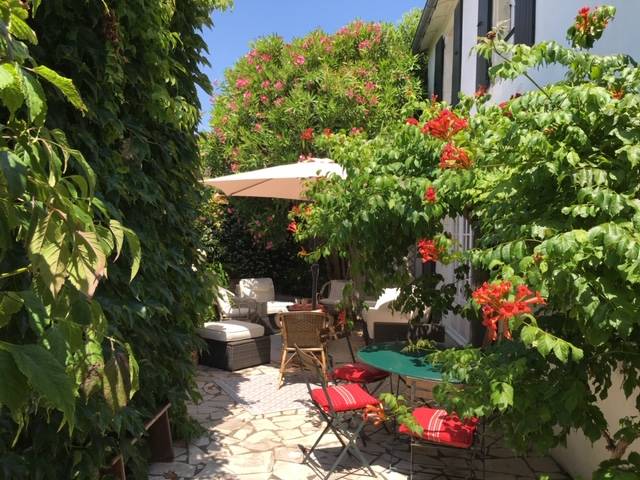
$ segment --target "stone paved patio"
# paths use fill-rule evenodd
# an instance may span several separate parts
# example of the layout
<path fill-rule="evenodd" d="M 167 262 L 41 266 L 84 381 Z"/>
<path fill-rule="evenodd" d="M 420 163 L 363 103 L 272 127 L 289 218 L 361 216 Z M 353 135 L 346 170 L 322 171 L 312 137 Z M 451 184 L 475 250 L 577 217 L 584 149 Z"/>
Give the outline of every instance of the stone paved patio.
<path fill-rule="evenodd" d="M 302 455 L 299 445 L 310 448 L 323 427 L 319 416 L 314 410 L 306 407 L 256 415 L 246 405 L 240 404 L 219 386 L 218 382 L 232 374 L 215 369 L 199 366 L 197 380 L 202 396 L 200 404 L 189 406 L 189 413 L 206 429 L 206 434 L 189 445 L 177 443 L 175 449 L 176 460 L 171 463 L 155 463 L 150 466 L 149 479 L 240 480 L 302 480 L 318 478 L 328 470 L 340 451 L 340 444 L 334 435 L 327 433 L 314 456 L 315 468 L 301 463 Z M 518 457 L 498 443 L 492 450 L 486 462 L 487 480 L 515 479 L 520 480 L 538 478 L 540 474 L 548 474 L 552 480 L 570 479 L 551 458 L 532 456 L 525 458 Z M 409 449 L 406 438 L 397 438 L 383 430 L 373 433 L 374 427 L 369 425 L 370 438 L 362 449 L 379 479 L 394 480 L 407 479 L 409 471 Z M 415 456 L 414 479 L 460 479 L 466 477 L 467 471 L 464 457 L 447 452 L 430 450 L 426 458 L 423 453 Z M 356 480 L 373 478 L 348 456 L 343 466 L 330 478 Z M 248 381 L 267 375 L 276 375 L 276 365 L 267 365 L 236 372 Z M 344 346 L 337 342 L 330 350 L 338 364 L 349 359 Z M 273 354 L 278 351 L 278 338 L 274 337 Z"/>

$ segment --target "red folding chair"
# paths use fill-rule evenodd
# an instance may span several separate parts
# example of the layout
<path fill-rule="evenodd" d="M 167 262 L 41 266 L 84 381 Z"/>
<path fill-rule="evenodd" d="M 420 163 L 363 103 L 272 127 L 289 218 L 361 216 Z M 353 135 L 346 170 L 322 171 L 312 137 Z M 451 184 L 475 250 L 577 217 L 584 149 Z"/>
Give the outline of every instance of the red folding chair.
<path fill-rule="evenodd" d="M 410 480 L 413 478 L 414 451 L 415 447 L 458 450 L 467 450 L 469 454 L 467 460 L 470 472 L 470 478 L 476 478 L 473 466 L 479 452 L 482 463 L 482 480 L 485 476 L 484 437 L 478 430 L 478 419 L 461 420 L 456 414 L 449 414 L 446 410 L 424 406 L 414 409 L 413 415 L 417 422 L 423 429 L 422 435 L 416 434 L 404 425 L 400 425 L 399 432 L 411 436 L 410 452 Z"/>
<path fill-rule="evenodd" d="M 307 377 L 306 381 L 307 387 L 313 403 L 327 424 L 324 429 L 311 448 L 305 451 L 303 463 L 308 463 L 311 455 L 320 442 L 323 436 L 330 430 L 334 433 L 342 445 L 340 453 L 328 472 L 322 479 L 326 480 L 333 473 L 347 453 L 352 453 L 361 463 L 364 468 L 374 477 L 376 476 L 357 445 L 357 441 L 366 422 L 363 414 L 367 406 L 379 406 L 379 401 L 358 384 L 350 383 L 330 386 L 325 378 L 320 362 L 313 356 L 296 347 L 297 354 L 304 367 L 314 375 L 321 388 L 314 388 Z M 349 429 L 352 420 L 359 420 L 354 430 Z"/>
<path fill-rule="evenodd" d="M 376 368 L 360 362 L 354 362 L 352 363 L 344 364 L 331 370 L 330 375 L 331 379 L 336 383 L 340 382 L 355 383 L 360 385 L 371 394 L 375 393 L 390 375 L 388 372 Z M 368 386 L 372 384 L 377 384 L 372 388 Z"/>

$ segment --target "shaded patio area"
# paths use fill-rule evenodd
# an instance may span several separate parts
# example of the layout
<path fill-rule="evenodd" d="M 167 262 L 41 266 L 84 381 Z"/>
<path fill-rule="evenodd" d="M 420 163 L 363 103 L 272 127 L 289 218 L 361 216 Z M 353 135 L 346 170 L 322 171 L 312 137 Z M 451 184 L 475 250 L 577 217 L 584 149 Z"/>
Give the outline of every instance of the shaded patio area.
<path fill-rule="evenodd" d="M 340 443 L 333 434 L 326 434 L 313 456 L 315 467 L 302 464 L 301 446 L 309 448 L 316 439 L 323 427 L 320 417 L 309 405 L 305 382 L 299 373 L 289 374 L 283 388 L 277 391 L 279 336 L 272 336 L 272 364 L 247 369 L 234 373 L 202 366 L 198 366 L 197 381 L 203 399 L 200 403 L 189 407 L 189 413 L 206 429 L 206 434 L 189 445 L 177 444 L 175 450 L 175 462 L 151 464 L 148 479 L 249 480 L 298 480 L 319 478 L 327 472 L 340 451 Z M 383 429 L 377 429 L 372 425 L 366 428 L 367 441 L 362 450 L 379 479 L 409 479 L 409 445 L 406 437 L 397 437 Z M 491 480 L 514 479 L 534 479 L 545 473 L 553 480 L 570 479 L 552 458 L 536 456 L 518 457 L 498 440 L 491 449 L 486 461 L 486 478 Z M 459 456 L 448 451 L 428 449 L 414 454 L 414 479 L 462 479 L 467 477 L 468 470 L 464 451 Z M 331 479 L 372 479 L 353 458 L 348 457 Z M 336 364 L 349 361 L 350 357 L 344 340 L 331 342 L 329 351 Z M 363 342 L 356 336 L 353 347 L 358 348 Z M 476 476 L 481 477 L 479 462 Z M 489 444 L 497 438 L 489 436 Z"/>

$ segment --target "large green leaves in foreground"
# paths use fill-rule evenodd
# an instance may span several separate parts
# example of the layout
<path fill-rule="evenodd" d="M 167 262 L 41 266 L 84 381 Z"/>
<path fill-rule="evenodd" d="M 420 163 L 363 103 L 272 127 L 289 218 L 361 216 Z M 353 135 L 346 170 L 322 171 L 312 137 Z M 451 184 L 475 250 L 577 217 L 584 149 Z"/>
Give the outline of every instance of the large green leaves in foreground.
<path fill-rule="evenodd" d="M 3 380 L 0 384 L 0 407 L 7 407 L 20 428 L 24 427 L 32 408 L 58 409 L 72 432 L 75 421 L 76 398 L 91 372 L 99 383 L 106 377 L 104 367 L 112 351 L 105 356 L 101 346 L 105 332 L 105 319 L 99 304 L 92 300 L 99 283 L 107 274 L 107 261 L 115 247 L 120 252 L 124 236 L 133 247 L 132 256 L 139 263 L 140 250 L 133 232 L 107 216 L 103 205 L 94 197 L 95 175 L 80 152 L 70 147 L 63 131 L 46 127 L 47 101 L 41 79 L 46 80 L 80 111 L 85 113 L 86 107 L 72 82 L 44 66 L 35 66 L 26 43 L 37 44 L 37 36 L 27 24 L 28 9 L 21 2 L 5 1 L 0 3 L 1 27 L 6 34 L 0 47 L 0 103 L 3 109 L 2 136 L 0 143 L 0 311 L 0 368 Z M 126 394 L 128 400 L 138 385 L 129 383 Z M 129 355 L 128 364 L 135 367 L 135 359 Z M 116 393 L 109 391 L 108 402 Z"/>

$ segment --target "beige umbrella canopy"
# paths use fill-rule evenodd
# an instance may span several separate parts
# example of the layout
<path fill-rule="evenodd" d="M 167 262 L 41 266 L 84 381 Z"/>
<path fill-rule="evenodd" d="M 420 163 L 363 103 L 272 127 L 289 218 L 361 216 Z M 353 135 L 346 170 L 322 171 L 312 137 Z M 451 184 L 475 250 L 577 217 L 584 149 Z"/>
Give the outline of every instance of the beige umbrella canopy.
<path fill-rule="evenodd" d="M 305 192 L 308 182 L 333 175 L 337 175 L 346 179 L 346 173 L 342 167 L 329 159 L 311 158 L 296 163 L 276 166 L 219 177 L 206 179 L 202 182 L 208 186 L 219 189 L 227 196 L 259 197 L 306 200 Z"/>

